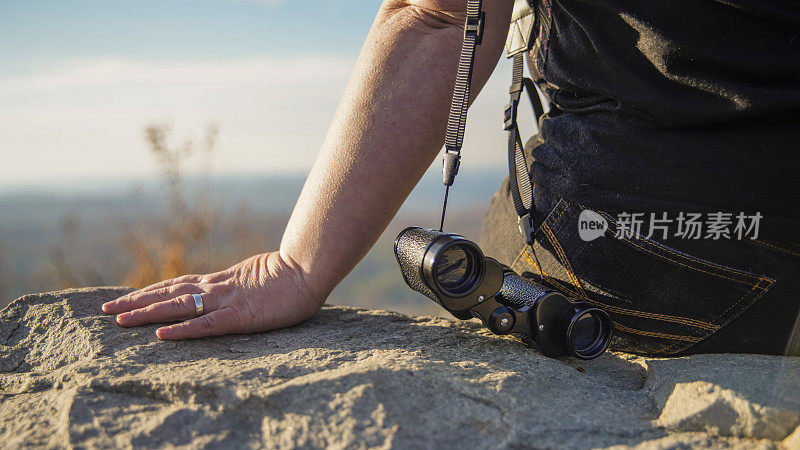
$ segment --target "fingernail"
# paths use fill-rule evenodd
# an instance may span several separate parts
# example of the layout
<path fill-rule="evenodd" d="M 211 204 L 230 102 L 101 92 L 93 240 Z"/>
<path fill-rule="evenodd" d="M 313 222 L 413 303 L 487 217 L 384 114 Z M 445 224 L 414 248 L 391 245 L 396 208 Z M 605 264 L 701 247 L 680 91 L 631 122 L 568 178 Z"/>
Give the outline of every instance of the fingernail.
<path fill-rule="evenodd" d="M 169 333 L 169 329 L 167 327 L 163 327 L 156 330 L 156 336 L 160 339 L 165 339 Z"/>
<path fill-rule="evenodd" d="M 116 319 L 118 323 L 121 323 L 126 320 L 131 316 L 131 313 L 130 312 L 127 312 L 117 315 L 117 319 Z"/>
<path fill-rule="evenodd" d="M 115 301 L 111 301 L 104 303 L 102 306 L 102 310 L 104 313 L 108 313 L 109 312 L 111 307 L 115 304 Z"/>

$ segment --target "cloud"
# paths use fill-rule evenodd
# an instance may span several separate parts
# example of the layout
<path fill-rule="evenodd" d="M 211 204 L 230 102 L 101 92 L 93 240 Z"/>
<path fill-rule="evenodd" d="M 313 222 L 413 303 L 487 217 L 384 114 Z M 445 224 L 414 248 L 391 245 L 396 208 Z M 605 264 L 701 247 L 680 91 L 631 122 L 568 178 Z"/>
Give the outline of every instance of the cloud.
<path fill-rule="evenodd" d="M 3 156 L 4 178 L 23 182 L 42 176 L 138 176 L 153 172 L 153 164 L 142 139 L 142 127 L 151 121 L 165 119 L 174 121 L 178 134 L 198 132 L 206 122 L 215 121 L 221 125 L 220 168 L 230 171 L 253 171 L 256 167 L 265 171 L 302 170 L 311 164 L 349 76 L 353 61 L 322 56 L 286 59 L 254 58 L 214 61 L 157 62 L 120 59 L 71 60 L 26 76 L 0 77 L 0 152 Z"/>
<path fill-rule="evenodd" d="M 144 61 L 116 58 L 69 60 L 47 70 L 24 76 L 11 76 L 0 79 L 0 95 L 10 95 L 19 93 L 36 94 L 51 90 L 91 87 L 96 88 L 112 88 L 123 85 L 160 86 L 190 86 L 207 89 L 234 87 L 298 84 L 319 80 L 322 73 L 335 78 L 347 75 L 354 61 L 324 56 L 307 56 L 294 58 L 252 58 L 217 61 L 164 62 Z"/>
<path fill-rule="evenodd" d="M 355 61 L 348 58 L 317 55 L 289 58 L 259 57 L 206 61 L 159 61 L 113 58 L 77 59 L 53 63 L 50 67 L 30 74 L 0 76 L 0 154 L 2 158 L 0 184 L 33 184 L 43 180 L 145 176 L 154 173 L 155 165 L 144 144 L 142 129 L 148 123 L 164 119 L 174 122 L 177 136 L 198 134 L 206 123 L 213 121 L 220 125 L 220 142 L 216 164 L 218 174 L 241 174 L 308 170 L 324 137 Z M 504 160 L 504 139 L 499 118 L 508 93 L 502 76 L 485 88 L 492 93 L 480 97 L 471 109 L 464 154 L 466 164 L 478 167 L 483 164 L 501 165 Z"/>

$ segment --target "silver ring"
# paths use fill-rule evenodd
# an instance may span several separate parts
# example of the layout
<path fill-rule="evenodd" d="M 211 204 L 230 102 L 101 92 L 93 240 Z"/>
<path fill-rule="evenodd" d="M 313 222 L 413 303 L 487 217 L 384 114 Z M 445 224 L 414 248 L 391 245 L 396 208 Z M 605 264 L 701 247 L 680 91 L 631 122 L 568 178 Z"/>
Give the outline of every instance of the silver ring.
<path fill-rule="evenodd" d="M 194 300 L 196 312 L 196 316 L 200 316 L 204 314 L 204 306 L 201 295 L 199 294 L 192 294 Z"/>

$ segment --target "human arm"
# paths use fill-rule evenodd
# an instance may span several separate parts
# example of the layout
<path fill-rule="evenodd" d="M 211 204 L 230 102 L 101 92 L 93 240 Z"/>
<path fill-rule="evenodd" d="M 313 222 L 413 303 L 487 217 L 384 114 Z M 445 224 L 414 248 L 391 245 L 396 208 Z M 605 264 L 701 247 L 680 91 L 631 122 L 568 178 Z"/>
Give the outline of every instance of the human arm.
<path fill-rule="evenodd" d="M 442 145 L 461 43 L 466 2 L 462 0 L 385 0 L 382 5 L 364 45 L 331 126 L 287 226 L 279 251 L 257 255 L 224 271 L 206 275 L 192 275 L 162 282 L 103 305 L 105 312 L 119 315 L 117 321 L 124 326 L 188 319 L 194 316 L 193 292 L 202 294 L 209 314 L 158 330 L 160 338 L 172 339 L 269 330 L 294 324 L 314 315 L 331 291 L 370 249 L 437 154 Z M 473 99 L 490 75 L 502 51 L 513 3 L 509 0 L 483 0 L 487 18 L 482 45 L 478 48 L 473 77 Z"/>

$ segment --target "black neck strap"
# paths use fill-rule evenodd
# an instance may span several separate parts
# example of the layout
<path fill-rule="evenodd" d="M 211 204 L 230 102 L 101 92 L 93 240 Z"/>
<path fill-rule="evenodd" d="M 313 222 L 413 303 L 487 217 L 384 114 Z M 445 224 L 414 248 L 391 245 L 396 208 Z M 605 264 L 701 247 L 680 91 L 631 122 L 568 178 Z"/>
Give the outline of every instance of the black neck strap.
<path fill-rule="evenodd" d="M 544 113 L 542 103 L 534 83 L 530 78 L 524 77 L 524 47 L 513 54 L 512 84 L 509 89 L 510 101 L 504 112 L 504 129 L 508 131 L 508 159 L 510 188 L 516 212 L 519 218 L 520 231 L 528 244 L 533 244 L 534 227 L 530 213 L 534 207 L 533 188 L 529 173 L 528 166 L 517 122 L 518 109 L 523 91 L 527 90 L 528 97 L 533 107 L 536 124 Z M 481 44 L 484 22 L 484 14 L 481 8 L 482 0 L 468 0 L 464 34 L 445 138 L 445 150 L 443 160 L 443 182 L 446 187 L 439 231 L 443 230 L 449 191 L 458 172 L 470 97 L 470 87 L 477 45 Z"/>
<path fill-rule="evenodd" d="M 464 28 L 464 35 L 459 60 L 457 73 L 448 121 L 445 139 L 445 151 L 443 161 L 443 182 L 446 187 L 440 227 L 440 232 L 443 228 L 449 188 L 453 183 L 459 168 L 461 151 L 470 98 L 470 87 L 476 50 L 477 46 L 481 44 L 484 22 L 484 14 L 481 8 L 482 0 L 467 0 L 467 15 Z"/>
<path fill-rule="evenodd" d="M 542 103 L 534 83 L 530 78 L 524 77 L 524 51 L 513 55 L 512 83 L 509 89 L 510 101 L 505 109 L 504 118 L 504 129 L 508 131 L 508 152 L 509 184 L 515 209 L 519 219 L 519 228 L 528 245 L 533 243 L 533 235 L 535 231 L 531 216 L 531 211 L 534 206 L 532 182 L 530 176 L 526 157 L 517 122 L 518 109 L 522 92 L 527 90 L 528 97 L 533 107 L 536 124 L 544 113 Z"/>

